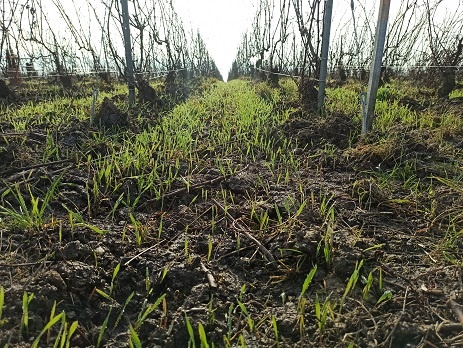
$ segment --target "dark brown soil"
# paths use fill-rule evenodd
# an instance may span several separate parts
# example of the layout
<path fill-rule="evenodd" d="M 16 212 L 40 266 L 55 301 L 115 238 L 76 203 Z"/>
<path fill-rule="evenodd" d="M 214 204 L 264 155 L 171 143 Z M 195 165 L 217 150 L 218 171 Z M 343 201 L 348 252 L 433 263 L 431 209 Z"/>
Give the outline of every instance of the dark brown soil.
<path fill-rule="evenodd" d="M 147 307 L 165 294 L 165 299 L 144 321 L 138 333 L 144 347 L 188 347 L 190 338 L 185 317 L 193 324 L 196 346 L 200 346 L 198 322 L 204 326 L 208 340 L 218 347 L 225 346 L 224 337 L 234 346 L 241 346 L 240 335 L 249 347 L 347 347 L 351 343 L 356 347 L 463 347 L 462 327 L 449 305 L 462 302 L 461 235 L 463 200 L 461 188 L 450 186 L 436 178 L 455 178 L 462 174 L 451 170 L 461 165 L 461 134 L 452 134 L 452 138 L 436 144 L 431 133 L 420 130 L 391 130 L 390 134 L 375 133 L 360 140 L 357 125 L 345 114 L 322 117 L 297 114 L 271 133 L 277 143 L 288 136 L 295 140 L 294 156 L 305 168 L 285 181 L 267 168 L 264 157 L 246 162 L 237 158 L 230 159 L 237 173 L 224 177 L 215 166 L 215 158 L 205 156 L 202 169 L 188 176 L 192 185 L 189 189 L 179 180 L 158 200 L 144 194 L 134 211 L 120 206 L 114 210 L 119 194 L 108 192 L 98 201 L 89 202 L 87 193 L 93 189 L 91 166 L 79 165 L 73 157 L 51 163 L 36 162 L 46 141 L 46 130 L 37 127 L 19 135 L 7 124 L 0 124 L 3 135 L 0 139 L 0 188 L 4 207 L 20 209 L 7 189 L 16 183 L 25 198 L 30 197 L 23 183 L 29 183 L 38 197 L 61 175 L 56 197 L 48 205 L 54 219 L 34 229 L 23 230 L 18 226 L 0 225 L 0 284 L 5 290 L 5 302 L 0 320 L 0 346 L 27 347 L 50 320 L 50 310 L 56 302 L 56 313 L 65 312 L 68 323 L 78 320 L 79 326 L 72 339 L 72 347 L 96 347 L 105 319 L 107 323 L 100 346 L 128 347 L 130 323 L 134 324 Z M 87 125 L 77 124 L 55 134 L 63 153 L 76 153 L 90 130 Z M 318 270 L 307 292 L 305 310 L 298 308 L 302 286 L 307 275 L 317 263 Z M 320 328 L 315 313 L 316 298 L 332 307 L 324 328 Z M 21 330 L 22 300 L 24 292 L 35 294 L 29 306 L 29 328 Z M 358 282 L 340 306 L 349 279 L 363 259 Z M 87 224 L 69 224 L 69 215 L 64 206 L 80 212 Z M 120 183 L 123 190 L 136 189 L 136 177 Z M 363 293 L 369 273 L 375 277 L 370 291 Z M 52 346 L 57 333 L 57 325 L 49 333 L 48 346 Z M 269 216 L 270 224 L 262 229 L 258 217 Z M 92 151 L 106 155 L 104 143 Z M 272 317 L 278 326 L 278 341 L 272 327 Z M 244 307 L 255 324 L 251 331 Z M 323 249 L 326 244 L 332 258 L 326 260 Z M 385 186 L 381 178 L 389 175 L 391 185 Z M 395 170 L 405 173 L 405 177 L 392 177 Z M 413 177 L 418 188 L 406 186 Z M 142 242 L 137 244 L 136 231 L 142 234 Z M 298 207 L 305 201 L 306 206 L 299 216 Z M 113 273 L 119 264 L 121 269 L 113 280 Z M 378 300 L 390 292 L 391 299 Z M 47 333 L 39 346 L 46 346 Z M 100 234 L 89 225 L 105 231 Z M 142 224 L 138 227 L 131 216 Z"/>
<path fill-rule="evenodd" d="M 105 97 L 102 102 L 94 121 L 96 125 L 97 125 L 103 128 L 110 129 L 128 127 L 128 119 L 126 114 L 120 111 L 114 103 L 109 98 Z"/>
<path fill-rule="evenodd" d="M 16 100 L 16 98 L 15 93 L 8 87 L 4 79 L 0 79 L 0 102 L 11 102 L 15 100 Z"/>

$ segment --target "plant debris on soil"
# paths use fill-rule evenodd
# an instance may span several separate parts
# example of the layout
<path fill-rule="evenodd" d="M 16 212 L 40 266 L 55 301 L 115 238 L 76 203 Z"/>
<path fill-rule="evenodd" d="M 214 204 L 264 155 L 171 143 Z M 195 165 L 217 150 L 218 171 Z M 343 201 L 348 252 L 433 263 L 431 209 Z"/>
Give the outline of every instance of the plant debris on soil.
<path fill-rule="evenodd" d="M 462 152 L 463 134 L 461 101 L 436 101 L 428 107 L 410 107 L 412 95 L 386 101 L 416 120 L 397 118 L 383 130 L 381 113 L 372 133 L 362 137 L 358 116 L 343 112 L 335 105 L 322 116 L 299 107 L 283 84 L 275 88 L 247 81 L 217 82 L 206 81 L 185 101 L 159 115 L 152 105 L 139 104 L 129 111 L 109 91 L 100 108 L 101 129 L 90 122 L 91 92 L 82 104 L 83 118 L 77 100 L 66 100 L 63 111 L 35 109 L 36 115 L 24 113 L 25 104 L 1 108 L 0 167 L 0 346 L 27 347 L 39 338 L 39 346 L 53 346 L 57 338 L 76 347 L 125 347 L 139 340 L 144 347 L 184 347 L 195 346 L 269 347 L 463 347 L 462 233 L 463 229 Z M 329 105 L 334 105 L 346 86 L 328 93 Z M 253 116 L 246 127 L 233 120 L 247 113 Z M 61 312 L 65 315 L 49 325 Z M 450 123 L 449 108 L 455 123 Z"/>

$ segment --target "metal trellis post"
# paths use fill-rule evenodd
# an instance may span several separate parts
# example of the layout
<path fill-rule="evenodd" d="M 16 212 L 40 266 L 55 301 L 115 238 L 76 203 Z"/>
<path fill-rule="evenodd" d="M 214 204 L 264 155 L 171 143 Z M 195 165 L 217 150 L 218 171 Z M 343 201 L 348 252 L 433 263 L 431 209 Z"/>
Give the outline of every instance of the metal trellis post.
<path fill-rule="evenodd" d="M 379 85 L 383 53 L 385 43 L 387 26 L 388 22 L 390 4 L 390 0 L 381 0 L 378 18 L 378 21 L 375 40 L 375 46 L 369 79 L 369 84 L 367 96 L 367 110 L 362 123 L 362 133 L 364 134 L 372 130 L 372 126 L 376 102 L 376 98 Z"/>
<path fill-rule="evenodd" d="M 133 105 L 135 98 L 135 88 L 134 67 L 132 55 L 131 41 L 130 30 L 129 16 L 128 7 L 128 0 L 121 0 L 122 18 L 122 28 L 124 39 L 125 46 L 126 66 L 126 74 L 127 82 L 129 93 L 129 105 Z"/>
<path fill-rule="evenodd" d="M 321 57 L 319 86 L 318 97 L 318 105 L 317 103 L 318 112 L 321 113 L 323 109 L 324 105 L 325 97 L 325 92 L 327 73 L 327 68 L 329 48 L 331 25 L 332 18 L 333 0 L 325 0 L 325 8 L 324 25 L 322 43 L 322 50 Z"/>

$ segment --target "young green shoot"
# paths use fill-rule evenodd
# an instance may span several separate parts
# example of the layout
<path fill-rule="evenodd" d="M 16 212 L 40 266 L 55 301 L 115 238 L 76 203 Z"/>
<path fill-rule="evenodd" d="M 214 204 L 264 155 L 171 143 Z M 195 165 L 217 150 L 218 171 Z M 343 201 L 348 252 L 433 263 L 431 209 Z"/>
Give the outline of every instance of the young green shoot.
<path fill-rule="evenodd" d="M 279 337 L 279 333 L 277 323 L 275 316 L 272 315 L 272 319 L 271 317 L 272 323 L 272 327 L 275 335 L 275 339 L 277 347 L 278 348 L 280 347 Z"/>
<path fill-rule="evenodd" d="M 255 323 L 253 319 L 251 317 L 245 305 L 245 304 L 238 300 L 237 302 L 242 312 L 245 316 L 246 317 L 250 333 L 251 332 L 253 332 L 255 328 Z"/>
<path fill-rule="evenodd" d="M 189 240 L 186 236 L 184 242 L 184 254 L 186 259 L 188 263 L 191 263 L 192 261 L 192 259 L 189 246 Z"/>
<path fill-rule="evenodd" d="M 132 348 L 142 348 L 141 340 L 140 339 L 136 331 L 130 323 L 129 325 L 129 330 L 130 334 L 129 347 Z"/>
<path fill-rule="evenodd" d="M 0 286 L 0 328 L 2 325 L 2 316 L 4 304 L 4 298 L 5 292 L 3 286 Z"/>
<path fill-rule="evenodd" d="M 187 329 L 189 335 L 188 348 L 196 348 L 194 330 L 192 326 L 188 317 L 185 311 L 185 322 Z"/>
<path fill-rule="evenodd" d="M 22 316 L 21 321 L 20 332 L 21 334 L 25 334 L 27 337 L 29 334 L 29 305 L 34 297 L 34 294 L 32 293 L 28 295 L 27 292 L 24 292 L 22 300 Z"/>
<path fill-rule="evenodd" d="M 198 326 L 198 331 L 200 339 L 201 344 L 201 348 L 209 348 L 209 343 L 208 345 L 206 333 L 203 325 L 199 321 Z"/>
<path fill-rule="evenodd" d="M 317 323 L 320 334 L 323 334 L 326 326 L 328 316 L 329 314 L 334 321 L 334 312 L 332 308 L 331 303 L 329 296 L 324 300 L 323 304 L 321 304 L 318 294 L 316 295 L 315 304 L 315 314 L 317 321 Z"/>
<path fill-rule="evenodd" d="M 54 314 L 56 309 L 56 303 L 55 301 L 51 311 L 50 319 L 36 338 L 32 344 L 30 348 L 37 348 L 43 335 L 48 332 L 49 333 L 52 327 L 60 321 L 61 321 L 61 328 L 59 333 L 56 339 L 56 342 L 61 341 L 60 347 L 64 347 L 69 348 L 71 339 L 78 326 L 78 322 L 74 321 L 69 328 L 68 332 L 67 327 L 66 316 L 64 311 L 57 315 Z"/>
<path fill-rule="evenodd" d="M 213 248 L 213 239 L 212 235 L 209 235 L 208 238 L 208 246 L 207 261 L 209 262 L 211 259 Z"/>
<path fill-rule="evenodd" d="M 138 330 L 142 325 L 146 319 L 155 309 L 159 307 L 159 306 L 163 301 L 167 294 L 163 294 L 152 304 L 146 307 L 143 312 L 141 312 L 136 321 L 134 327 L 135 330 Z"/>
<path fill-rule="evenodd" d="M 346 286 L 346 288 L 342 297 L 340 305 L 340 313 L 341 313 L 345 300 L 347 296 L 355 287 L 360 276 L 360 271 L 363 266 L 364 260 L 361 260 L 359 263 L 357 260 L 355 268 Z"/>
<path fill-rule="evenodd" d="M 121 320 L 127 306 L 129 304 L 133 297 L 135 293 L 133 291 L 128 297 L 125 302 L 113 326 L 112 331 L 113 332 L 115 331 L 120 321 Z"/>

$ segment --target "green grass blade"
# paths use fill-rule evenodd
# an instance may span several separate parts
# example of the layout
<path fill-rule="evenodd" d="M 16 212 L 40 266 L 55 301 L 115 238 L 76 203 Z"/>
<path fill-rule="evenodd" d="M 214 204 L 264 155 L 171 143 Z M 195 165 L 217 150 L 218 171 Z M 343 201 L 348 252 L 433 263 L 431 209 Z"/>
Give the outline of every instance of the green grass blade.
<path fill-rule="evenodd" d="M 0 324 L 1 322 L 2 315 L 4 303 L 4 289 L 2 285 L 0 288 Z"/>
<path fill-rule="evenodd" d="M 96 346 L 98 348 L 100 347 L 103 340 L 103 337 L 107 328 L 109 319 L 110 316 L 112 311 L 112 307 L 111 307 L 100 329 Z"/>
<path fill-rule="evenodd" d="M 106 293 L 103 291 L 99 289 L 95 289 L 96 292 L 106 299 L 110 301 L 112 301 L 112 300 L 111 296 Z"/>
<path fill-rule="evenodd" d="M 198 323 L 198 330 L 200 338 L 201 344 L 201 348 L 209 348 L 209 344 L 208 344 L 206 335 L 205 330 L 202 324 L 203 323 Z"/>
<path fill-rule="evenodd" d="M 141 341 L 135 330 L 131 324 L 129 324 L 130 337 L 130 341 L 129 343 L 130 347 L 138 348 L 142 348 Z"/>
<path fill-rule="evenodd" d="M 151 305 L 146 309 L 142 315 L 137 321 L 136 326 L 135 324 L 135 329 L 139 329 L 142 324 L 144 321 L 148 316 L 150 314 L 158 307 L 163 300 L 165 298 L 166 294 L 164 294 L 158 298 L 155 303 Z"/>
<path fill-rule="evenodd" d="M 121 319 L 129 302 L 130 302 L 134 295 L 134 292 L 132 292 L 126 300 L 123 307 L 118 316 L 115 322 L 113 327 L 113 331 L 115 330 Z"/>
<path fill-rule="evenodd" d="M 185 314 L 185 320 L 187 328 L 187 330 L 189 334 L 189 338 L 188 347 L 195 348 L 196 348 L 195 338 L 194 335 L 194 331 L 192 326 L 187 315 Z"/>
<path fill-rule="evenodd" d="M 31 348 L 37 348 L 40 340 L 43 335 L 54 325 L 59 321 L 61 320 L 64 315 L 64 312 L 61 313 L 50 319 L 50 320 L 44 327 L 40 333 L 34 341 L 31 346 Z"/>
<path fill-rule="evenodd" d="M 315 274 L 317 270 L 317 266 L 316 264 L 313 268 L 306 277 L 306 278 L 303 284 L 301 292 L 300 297 L 303 297 L 311 283 Z"/>
<path fill-rule="evenodd" d="M 272 325 L 275 336 L 275 339 L 277 344 L 277 348 L 281 347 L 280 346 L 279 341 L 279 333 L 277 323 L 275 316 L 272 315 Z"/>
<path fill-rule="evenodd" d="M 71 344 L 71 338 L 77 329 L 78 327 L 78 321 L 74 321 L 71 325 L 69 329 L 69 332 L 66 339 L 66 348 L 70 348 Z"/>

